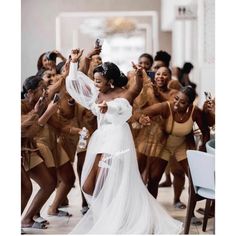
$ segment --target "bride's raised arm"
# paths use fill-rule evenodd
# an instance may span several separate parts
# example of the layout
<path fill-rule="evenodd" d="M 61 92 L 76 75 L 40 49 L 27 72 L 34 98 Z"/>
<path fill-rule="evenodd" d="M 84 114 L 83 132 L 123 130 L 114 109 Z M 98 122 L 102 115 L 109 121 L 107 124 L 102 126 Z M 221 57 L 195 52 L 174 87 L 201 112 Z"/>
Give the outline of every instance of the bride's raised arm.
<path fill-rule="evenodd" d="M 66 79 L 66 88 L 71 97 L 73 98 L 79 103 L 83 106 L 88 109 L 91 109 L 92 104 L 94 103 L 98 95 L 98 92 L 95 86 L 93 81 L 87 76 L 85 74 L 78 70 L 78 61 L 81 56 L 83 52 L 78 49 L 76 49 L 71 51 L 71 59 L 69 63 L 69 73 Z"/>

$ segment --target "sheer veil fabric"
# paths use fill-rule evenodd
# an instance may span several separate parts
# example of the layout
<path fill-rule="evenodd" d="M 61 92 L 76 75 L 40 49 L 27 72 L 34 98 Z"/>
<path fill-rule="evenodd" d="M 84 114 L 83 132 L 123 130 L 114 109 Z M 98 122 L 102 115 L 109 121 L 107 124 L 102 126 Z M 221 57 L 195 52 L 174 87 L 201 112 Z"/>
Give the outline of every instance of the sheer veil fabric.
<path fill-rule="evenodd" d="M 91 80 L 81 72 L 77 70 L 76 65 L 71 63 L 69 75 L 66 80 L 66 88 L 70 95 L 78 102 L 90 110 L 97 116 L 98 128 L 91 137 L 88 146 L 82 173 L 81 185 L 82 187 L 94 163 L 97 154 L 102 154 L 102 158 L 99 164 L 101 168 L 96 184 L 93 196 L 84 193 L 90 208 L 70 233 L 71 234 L 179 234 L 182 230 L 182 223 L 172 218 L 158 202 L 149 193 L 141 179 L 138 167 L 134 143 L 130 129 L 127 121 L 132 114 L 132 107 L 126 99 L 122 98 L 117 98 L 111 101 L 107 102 L 108 108 L 107 113 L 101 114 L 95 101 L 98 95 L 96 88 Z"/>

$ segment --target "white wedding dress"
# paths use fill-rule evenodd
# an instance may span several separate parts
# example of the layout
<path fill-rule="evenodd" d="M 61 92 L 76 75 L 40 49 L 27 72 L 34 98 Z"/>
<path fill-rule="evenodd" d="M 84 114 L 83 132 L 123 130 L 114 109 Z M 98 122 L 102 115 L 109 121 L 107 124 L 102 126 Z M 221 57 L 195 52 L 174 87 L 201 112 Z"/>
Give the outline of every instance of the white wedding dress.
<path fill-rule="evenodd" d="M 84 193 L 90 208 L 71 232 L 71 234 L 179 234 L 182 230 L 182 223 L 172 218 L 149 192 L 143 183 L 139 172 L 133 138 L 127 121 L 132 114 L 132 107 L 126 99 L 122 98 L 117 98 L 111 101 L 107 102 L 108 108 L 107 112 L 102 114 L 95 102 L 98 93 L 92 81 L 85 75 L 81 72 L 76 70 L 76 64 L 71 64 L 69 75 L 66 80 L 66 86 L 67 90 L 74 99 L 89 109 L 97 116 L 98 128 L 91 137 L 88 146 L 82 173 L 81 187 L 83 185 L 94 163 L 97 154 L 102 154 L 102 159 L 99 163 L 100 171 L 96 184 L 93 196 Z"/>

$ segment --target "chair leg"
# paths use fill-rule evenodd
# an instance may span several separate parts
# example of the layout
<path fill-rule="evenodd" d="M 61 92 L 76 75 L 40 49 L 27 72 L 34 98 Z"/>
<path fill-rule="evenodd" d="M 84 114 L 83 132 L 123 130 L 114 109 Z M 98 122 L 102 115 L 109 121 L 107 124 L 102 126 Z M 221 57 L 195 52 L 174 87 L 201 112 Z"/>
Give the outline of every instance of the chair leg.
<path fill-rule="evenodd" d="M 210 210 L 210 205 L 211 207 L 212 200 L 208 199 L 206 199 L 205 211 L 204 216 L 202 230 L 204 233 L 206 230 L 208 219 L 209 214 Z"/>
<path fill-rule="evenodd" d="M 187 208 L 187 212 L 184 225 L 184 234 L 189 234 L 189 230 L 192 216 L 193 216 L 194 208 L 196 204 L 196 196 L 192 181 L 190 170 L 188 168 L 189 185 L 188 191 L 189 193 Z"/>
<path fill-rule="evenodd" d="M 190 225 L 194 210 L 194 208 L 196 204 L 196 202 L 195 193 L 190 190 L 189 198 L 188 200 L 187 211 L 184 227 L 184 234 L 189 234 Z"/>
<path fill-rule="evenodd" d="M 214 220 L 213 223 L 213 233 L 215 236 L 215 218 L 212 220 Z"/>

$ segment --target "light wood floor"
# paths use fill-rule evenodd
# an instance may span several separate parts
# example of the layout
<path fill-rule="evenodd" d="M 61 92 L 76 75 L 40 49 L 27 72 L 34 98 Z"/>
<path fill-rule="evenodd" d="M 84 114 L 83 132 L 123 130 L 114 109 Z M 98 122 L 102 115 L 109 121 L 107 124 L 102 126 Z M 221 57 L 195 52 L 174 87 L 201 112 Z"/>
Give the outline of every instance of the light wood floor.
<path fill-rule="evenodd" d="M 47 211 L 48 207 L 52 201 L 55 193 L 54 192 L 44 206 L 40 214 L 51 223 L 50 224 L 47 229 L 23 229 L 28 234 L 68 234 L 79 221 L 82 216 L 80 212 L 81 206 L 81 197 L 79 189 L 78 181 L 76 180 L 75 186 L 68 195 L 69 199 L 69 207 L 62 209 L 69 212 L 74 216 L 70 217 L 62 217 L 48 216 Z M 159 195 L 157 201 L 163 205 L 167 210 L 171 216 L 183 222 L 184 222 L 186 214 L 186 210 L 175 209 L 172 204 L 173 200 L 173 190 L 172 186 L 167 188 L 159 188 Z M 202 226 L 195 226 L 191 225 L 189 234 L 213 234 L 213 219 L 209 219 L 206 232 L 202 232 Z M 183 202 L 187 204 L 188 197 L 187 192 L 188 184 L 188 180 L 186 180 L 185 188 L 182 194 L 181 199 Z M 201 201 L 197 203 L 196 210 L 200 207 L 205 207 L 205 201 Z M 38 188 L 37 184 L 33 183 L 33 193 L 31 197 L 32 198 L 36 192 Z M 201 219 L 204 217 L 196 212 L 196 216 Z"/>

